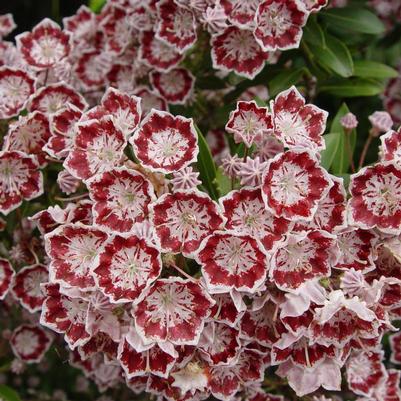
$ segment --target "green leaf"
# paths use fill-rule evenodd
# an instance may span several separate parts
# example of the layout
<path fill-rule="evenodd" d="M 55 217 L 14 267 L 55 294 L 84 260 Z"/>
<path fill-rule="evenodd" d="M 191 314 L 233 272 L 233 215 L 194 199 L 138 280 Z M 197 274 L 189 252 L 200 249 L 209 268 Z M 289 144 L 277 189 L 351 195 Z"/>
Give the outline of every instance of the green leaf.
<path fill-rule="evenodd" d="M 331 132 L 335 132 L 338 136 L 338 145 L 337 150 L 333 158 L 331 168 L 331 172 L 336 175 L 343 174 L 347 173 L 350 165 L 350 161 L 355 147 L 356 139 L 356 130 L 354 130 L 350 133 L 346 134 L 339 120 L 350 111 L 348 107 L 344 102 L 333 119 L 330 129 Z M 349 141 L 349 145 L 348 147 L 347 141 Z M 346 137 L 349 135 L 349 138 Z"/>
<path fill-rule="evenodd" d="M 351 175 L 349 174 L 337 174 L 338 177 L 343 178 L 344 188 L 345 186 L 346 190 L 348 189 L 350 182 Z"/>
<path fill-rule="evenodd" d="M 213 159 L 208 145 L 203 135 L 197 126 L 195 126 L 198 136 L 198 144 L 199 148 L 198 161 L 198 168 L 203 185 L 207 190 L 212 199 L 217 200 L 219 197 L 218 191 L 216 185 L 216 174 L 217 176 L 216 166 Z"/>
<path fill-rule="evenodd" d="M 379 79 L 394 78 L 398 76 L 398 72 L 394 69 L 384 64 L 378 62 L 367 60 L 359 60 L 354 62 L 354 75 L 359 77 L 368 78 L 375 78 Z"/>
<path fill-rule="evenodd" d="M 258 96 L 255 96 L 254 100 L 256 103 L 258 107 L 268 107 L 267 103 Z"/>
<path fill-rule="evenodd" d="M 303 35 L 302 39 L 304 40 L 313 46 L 324 47 L 322 48 L 326 47 L 326 43 L 324 33 L 323 31 L 317 22 L 316 18 L 310 17 L 307 24 L 303 29 Z"/>
<path fill-rule="evenodd" d="M 224 196 L 225 195 L 229 192 L 231 191 L 231 179 L 224 174 L 221 168 L 218 168 L 217 170 L 216 181 L 215 179 L 219 192 L 220 196 Z"/>
<path fill-rule="evenodd" d="M 352 57 L 346 45 L 342 42 L 333 36 L 326 34 L 325 43 L 326 41 L 326 47 L 320 47 L 318 46 L 314 48 L 313 52 L 317 62 L 325 68 L 330 70 L 343 77 L 348 77 L 352 76 L 354 71 L 354 67 Z"/>
<path fill-rule="evenodd" d="M 272 98 L 282 91 L 289 88 L 291 86 L 297 84 L 300 79 L 305 71 L 304 67 L 300 68 L 288 69 L 282 72 L 277 75 L 270 81 L 268 85 L 269 89 L 269 93 Z"/>
<path fill-rule="evenodd" d="M 0 399 L 1 399 L 5 401 L 21 401 L 21 400 L 17 392 L 11 388 L 5 385 L 0 385 Z"/>
<path fill-rule="evenodd" d="M 382 82 L 378 82 L 374 80 L 360 78 L 355 79 L 339 80 L 333 80 L 327 83 L 320 86 L 319 91 L 327 93 L 341 98 L 348 97 L 354 97 L 375 96 L 381 94 L 384 89 Z"/>
<path fill-rule="evenodd" d="M 320 12 L 319 16 L 323 18 L 326 22 L 333 25 L 338 29 L 354 32 L 376 35 L 381 34 L 385 32 L 385 26 L 375 14 L 363 8 L 357 8 L 346 7 L 342 8 L 334 8 Z"/>
<path fill-rule="evenodd" d="M 338 133 L 330 133 L 323 136 L 326 145 L 326 149 L 321 152 L 321 165 L 327 170 L 329 170 L 332 165 L 333 162 L 337 152 L 340 142 L 340 134 Z"/>
<path fill-rule="evenodd" d="M 89 7 L 93 12 L 98 13 L 100 12 L 106 2 L 106 0 L 89 0 Z"/>

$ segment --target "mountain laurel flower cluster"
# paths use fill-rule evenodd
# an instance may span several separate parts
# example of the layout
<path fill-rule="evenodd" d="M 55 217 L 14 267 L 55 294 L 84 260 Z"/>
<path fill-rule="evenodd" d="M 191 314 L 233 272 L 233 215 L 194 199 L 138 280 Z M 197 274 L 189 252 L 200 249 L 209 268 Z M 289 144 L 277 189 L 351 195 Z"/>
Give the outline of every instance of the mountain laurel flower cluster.
<path fill-rule="evenodd" d="M 10 13 L 0 17 L 0 277 L 0 362 L 9 349 L 9 367 L 18 380 L 30 364 L 45 372 L 55 358 L 61 364 L 66 360 L 82 374 L 74 387 L 89 392 L 89 378 L 101 392 L 109 391 L 123 401 L 142 392 L 170 401 L 201 401 L 211 397 L 223 401 L 347 401 L 401 401 L 401 335 L 397 332 L 401 315 L 401 133 L 392 103 L 400 79 L 389 81 L 383 103 L 393 111 L 374 111 L 366 118 L 353 115 L 345 104 L 335 116 L 324 110 L 325 101 L 316 103 L 314 78 L 302 71 L 306 84 L 270 84 L 269 93 L 263 83 L 264 71 L 282 60 L 291 65 L 290 50 L 299 48 L 304 33 L 309 39 L 325 0 L 159 0 L 109 0 L 97 14 L 84 5 L 60 25 L 46 18 L 27 32 L 17 35 L 15 43 L 4 39 L 16 27 Z M 356 128 L 369 132 L 357 166 L 354 155 Z M 367 153 L 372 141 L 378 149 L 373 156 Z M 333 7 L 322 15 L 338 15 Z M 207 115 L 215 106 L 223 112 Z M 55 392 L 53 400 L 68 398 Z M 342 174 L 333 164 L 346 166 Z"/>

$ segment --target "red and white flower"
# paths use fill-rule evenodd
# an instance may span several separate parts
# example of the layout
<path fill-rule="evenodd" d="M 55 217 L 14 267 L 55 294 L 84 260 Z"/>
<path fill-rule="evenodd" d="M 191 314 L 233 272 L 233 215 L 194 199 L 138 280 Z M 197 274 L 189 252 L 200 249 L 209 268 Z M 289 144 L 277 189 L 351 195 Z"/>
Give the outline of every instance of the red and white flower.
<path fill-rule="evenodd" d="M 48 271 L 46 266 L 40 264 L 36 264 L 31 266 L 27 266 L 21 269 L 16 275 L 12 288 L 12 294 L 21 304 L 25 308 L 30 312 L 33 313 L 41 310 L 42 304 L 44 300 L 44 296 L 41 289 L 41 284 L 48 281 L 49 276 Z"/>
<path fill-rule="evenodd" d="M 346 216 L 346 208 L 347 202 L 346 193 L 343 181 L 343 179 L 332 175 L 330 177 L 333 183 L 333 185 L 325 197 L 319 202 L 318 207 L 311 223 L 307 223 L 308 228 L 316 228 L 330 232 L 338 232 L 347 227 Z"/>
<path fill-rule="evenodd" d="M 394 334 L 389 337 L 391 349 L 391 362 L 395 364 L 401 364 L 401 334 L 399 331 L 398 333 Z"/>
<path fill-rule="evenodd" d="M 290 359 L 280 365 L 276 372 L 279 377 L 286 378 L 290 387 L 294 390 L 298 397 L 302 397 L 315 391 L 321 386 L 327 390 L 332 391 L 341 391 L 341 365 L 335 360 L 331 358 L 326 358 L 319 364 L 317 364 L 313 367 L 307 368 L 294 364 Z"/>
<path fill-rule="evenodd" d="M 338 269 L 346 270 L 353 269 L 366 273 L 376 268 L 374 261 L 375 259 L 375 249 L 377 244 L 378 238 L 374 233 L 375 232 L 360 229 L 350 228 L 337 234 L 337 244 L 340 250 L 338 262 L 334 267 Z"/>
<path fill-rule="evenodd" d="M 301 1 L 305 6 L 308 11 L 316 12 L 327 5 L 328 1 L 329 0 L 301 0 Z"/>
<path fill-rule="evenodd" d="M 140 51 L 140 58 L 143 62 L 149 66 L 161 71 L 167 71 L 173 68 L 181 62 L 184 56 L 178 52 L 175 48 L 156 38 L 152 31 L 142 32 Z"/>
<path fill-rule="evenodd" d="M 141 352 L 135 350 L 126 338 L 123 338 L 120 343 L 118 353 L 118 360 L 119 360 L 127 378 L 131 379 L 135 377 L 142 377 L 150 373 L 157 376 L 167 378 L 171 369 L 174 366 L 176 359 L 156 345 Z"/>
<path fill-rule="evenodd" d="M 2 38 L 10 34 L 17 26 L 14 21 L 13 16 L 10 12 L 6 14 L 0 15 L 0 38 Z"/>
<path fill-rule="evenodd" d="M 384 135 L 380 136 L 381 144 L 380 155 L 382 161 L 397 161 L 397 162 L 401 160 L 401 128 L 397 131 L 391 130 Z"/>
<path fill-rule="evenodd" d="M 43 289 L 46 297 L 42 307 L 40 324 L 53 330 L 58 333 L 65 333 L 65 339 L 70 348 L 73 349 L 86 343 L 90 340 L 91 336 L 86 329 L 87 314 L 89 305 L 87 301 L 81 298 L 73 298 L 62 294 L 58 284 L 44 284 Z"/>
<path fill-rule="evenodd" d="M 255 40 L 254 36 L 250 30 L 242 30 L 234 26 L 230 26 L 221 33 L 213 36 L 211 40 L 213 67 L 228 72 L 234 71 L 239 75 L 247 78 L 252 79 L 262 70 L 267 59 L 268 55 L 259 45 Z"/>
<path fill-rule="evenodd" d="M 265 0 L 259 4 L 255 18 L 255 28 L 254 32 L 255 38 L 265 51 L 286 50 L 299 47 L 300 41 L 302 37 L 302 28 L 306 23 L 309 13 L 299 0 Z"/>
<path fill-rule="evenodd" d="M 104 53 L 99 50 L 92 50 L 90 51 L 84 51 L 77 61 L 75 68 L 75 74 L 83 88 L 89 91 L 101 90 L 105 83 L 105 76 L 111 71 L 111 55 L 107 53 Z"/>
<path fill-rule="evenodd" d="M 134 92 L 136 96 L 140 97 L 141 101 L 142 115 L 145 116 L 153 109 L 164 111 L 168 111 L 168 106 L 166 100 L 147 88 L 143 87 L 138 89 Z"/>
<path fill-rule="evenodd" d="M 32 32 L 26 32 L 21 34 L 16 37 L 17 46 L 26 62 L 33 67 L 40 69 L 45 69 L 53 66 L 69 55 L 71 46 L 70 45 L 70 35 L 60 29 L 59 25 L 47 18 L 46 18 L 33 28 Z"/>
<path fill-rule="evenodd" d="M 285 244 L 278 244 L 274 253 L 271 259 L 270 277 L 280 289 L 290 292 L 297 289 L 302 284 L 311 279 L 330 276 L 331 269 L 337 262 L 339 252 L 336 243 L 336 237 L 324 231 L 312 230 L 313 231 L 290 234 L 287 236 Z"/>
<path fill-rule="evenodd" d="M 266 347 L 270 347 L 280 339 L 280 335 L 286 331 L 281 321 L 277 318 L 279 306 L 269 299 L 268 299 L 261 308 L 253 311 L 253 310 L 246 311 L 240 322 L 241 337 L 249 341 L 255 341 Z"/>
<path fill-rule="evenodd" d="M 23 200 L 30 200 L 40 196 L 43 192 L 43 177 L 38 168 L 37 162 L 33 158 L 33 157 L 18 151 L 2 151 L 0 154 L 0 212 L 6 215 L 13 210 L 20 206 Z"/>
<path fill-rule="evenodd" d="M 91 11 L 86 5 L 82 5 L 73 16 L 63 18 L 63 25 L 66 31 L 72 34 L 72 38 L 76 41 L 80 40 L 82 38 L 86 38 L 91 36 L 96 30 L 96 14 Z"/>
<path fill-rule="evenodd" d="M 45 236 L 45 243 L 46 251 L 51 260 L 49 267 L 50 278 L 51 282 L 73 287 L 86 291 L 95 288 L 95 283 L 93 278 L 90 273 L 96 265 L 96 257 L 102 252 L 104 243 L 107 238 L 107 234 L 97 229 L 77 223 L 78 224 L 68 224 L 60 226 Z"/>
<path fill-rule="evenodd" d="M 34 79 L 30 77 L 28 73 L 24 71 L 7 67 L 0 67 L 0 90 L 2 94 L 0 101 L 0 119 L 7 119 L 16 115 L 24 108 L 28 99 L 35 91 L 35 83 Z"/>
<path fill-rule="evenodd" d="M 194 15 L 188 7 L 182 7 L 173 0 L 162 0 L 157 3 L 158 21 L 156 29 L 156 37 L 161 40 L 167 43 L 180 53 L 184 52 L 194 44 L 197 38 L 196 25 Z"/>
<path fill-rule="evenodd" d="M 278 155 L 274 159 L 270 160 L 267 169 L 263 178 L 262 191 L 262 195 L 267 209 L 278 216 L 282 216 L 292 221 L 311 221 L 318 207 L 320 201 L 325 198 L 333 183 L 328 174 L 324 169 L 319 166 L 318 162 L 311 152 L 306 150 L 294 149 Z"/>
<path fill-rule="evenodd" d="M 50 347 L 52 340 L 52 338 L 49 333 L 39 326 L 23 324 L 15 329 L 10 340 L 10 344 L 14 354 L 23 361 L 27 363 L 39 363 Z"/>
<path fill-rule="evenodd" d="M 212 309 L 211 317 L 217 322 L 223 323 L 232 327 L 236 328 L 239 322 L 243 315 L 243 312 L 239 312 L 236 307 L 230 294 L 224 293 L 222 294 L 213 294 L 213 298 L 215 302 L 215 304 Z"/>
<path fill-rule="evenodd" d="M 42 149 L 47 142 L 50 136 L 49 123 L 48 118 L 43 114 L 36 111 L 24 117 L 20 116 L 16 123 L 10 124 L 9 131 L 5 139 L 3 150 L 17 150 L 36 157 L 40 166 L 44 166 L 47 163 L 46 158 L 46 154 Z"/>
<path fill-rule="evenodd" d="M 382 362 L 383 356 L 383 352 L 361 352 L 353 354 L 348 360 L 346 366 L 346 375 L 349 388 L 356 394 L 370 397 L 373 394 L 375 386 L 377 386 L 382 380 L 386 380 L 387 374 L 384 364 Z"/>
<path fill-rule="evenodd" d="M 210 291 L 216 293 L 229 292 L 232 290 L 253 293 L 258 290 L 265 280 L 268 270 L 267 257 L 260 242 L 248 235 L 243 235 L 232 232 L 215 232 L 204 240 L 200 246 L 196 257 L 197 261 L 202 267 L 202 274 Z"/>
<path fill-rule="evenodd" d="M 234 231 L 240 234 L 247 234 L 261 241 L 266 249 L 270 250 L 275 242 L 282 240 L 284 236 L 290 229 L 291 225 L 289 221 L 281 217 L 277 217 L 265 208 L 260 189 L 244 188 L 238 190 L 232 191 L 219 200 L 224 211 L 223 214 L 227 219 L 226 228 Z"/>
<path fill-rule="evenodd" d="M 229 120 L 225 127 L 227 132 L 234 134 L 234 140 L 238 143 L 244 142 L 247 147 L 249 147 L 256 142 L 260 142 L 264 137 L 270 133 L 273 127 L 270 113 L 266 107 L 258 107 L 255 101 L 238 101 L 236 110 L 235 110 L 230 113 Z"/>
<path fill-rule="evenodd" d="M 325 144 L 322 135 L 325 130 L 328 113 L 312 104 L 305 104 L 305 99 L 294 86 L 289 89 L 280 93 L 276 96 L 275 100 L 271 102 L 271 108 L 273 115 L 274 134 L 287 148 L 301 147 L 312 150 L 316 152 L 325 148 Z"/>
<path fill-rule="evenodd" d="M 145 118 L 142 122 L 141 126 L 130 139 L 137 157 L 145 167 L 155 172 L 159 172 L 167 174 L 183 168 L 195 162 L 198 154 L 197 135 L 192 119 L 179 116 L 174 116 L 167 112 L 152 110 Z"/>
<path fill-rule="evenodd" d="M 101 103 L 102 107 L 106 110 L 107 113 L 112 115 L 113 121 L 118 128 L 127 136 L 133 132 L 137 127 L 141 118 L 141 99 L 136 96 L 131 96 L 116 89 L 112 88 L 108 88 L 102 98 Z"/>
<path fill-rule="evenodd" d="M 375 165 L 366 167 L 362 169 L 357 173 L 352 175 L 349 190 L 351 194 L 348 210 L 350 223 L 364 229 L 378 228 L 382 232 L 390 234 L 400 234 L 401 226 L 401 168 L 393 162 L 383 162 Z"/>
<path fill-rule="evenodd" d="M 150 75 L 150 80 L 153 87 L 157 92 L 160 95 L 169 103 L 174 104 L 185 104 L 192 94 L 195 81 L 194 77 L 186 68 L 176 68 L 166 72 L 153 71 Z"/>
<path fill-rule="evenodd" d="M 112 120 L 108 118 L 98 120 L 91 120 L 79 123 L 77 127 L 77 132 L 74 138 L 74 145 L 72 150 L 68 155 L 64 163 L 64 167 L 75 177 L 86 180 L 96 174 L 107 171 L 120 164 L 127 141 L 122 131 L 116 127 Z"/>
<path fill-rule="evenodd" d="M 151 283 L 157 279 L 161 272 L 162 265 L 160 253 L 156 248 L 148 244 L 145 240 L 133 235 L 123 237 L 118 235 L 112 237 L 104 246 L 104 250 L 99 254 L 98 261 L 92 271 L 94 277 L 97 285 L 104 294 L 109 298 L 111 303 L 122 303 L 138 301 L 142 295 L 144 290 L 151 285 Z"/>
<path fill-rule="evenodd" d="M 198 191 L 177 191 L 172 194 L 166 194 L 160 197 L 156 202 L 151 205 L 151 220 L 155 228 L 155 232 L 161 244 L 161 249 L 165 252 L 182 253 L 187 256 L 190 255 L 198 249 L 200 243 L 204 238 L 222 227 L 225 219 L 220 215 L 217 204 L 212 201 L 208 195 Z"/>
<path fill-rule="evenodd" d="M 130 9 L 124 7 L 116 6 L 109 4 L 107 12 L 107 18 L 105 18 L 101 21 L 100 26 L 101 31 L 105 36 L 106 44 L 106 48 L 108 52 L 118 55 L 122 55 L 126 51 L 131 39 L 134 30 L 134 26 L 130 18 L 129 11 Z"/>
<path fill-rule="evenodd" d="M 261 0 L 250 0 L 246 1 L 236 0 L 221 0 L 221 3 L 228 18 L 231 23 L 241 28 L 248 29 L 253 27 L 256 13 L 259 3 L 260 5 Z"/>
<path fill-rule="evenodd" d="M 353 339 L 360 341 L 366 339 L 371 339 L 378 336 L 378 327 L 380 323 L 377 321 L 377 317 L 373 311 L 368 308 L 365 302 L 356 297 L 348 299 L 341 290 L 335 290 L 330 293 L 328 298 L 322 307 L 315 310 L 315 318 L 309 328 L 309 337 L 312 343 L 316 342 L 322 345 L 328 346 L 333 345 L 337 347 L 342 348 Z"/>
<path fill-rule="evenodd" d="M 200 349 L 205 359 L 212 365 L 225 365 L 233 363 L 238 355 L 241 347 L 241 343 L 238 330 L 225 324 L 212 321 L 205 325 L 197 347 Z"/>
<path fill-rule="evenodd" d="M 69 104 L 71 104 L 81 110 L 85 110 L 87 107 L 86 101 L 80 93 L 70 86 L 64 83 L 59 83 L 42 87 L 29 99 L 28 109 L 30 112 L 37 110 L 47 115 L 51 115 L 64 108 Z"/>
<path fill-rule="evenodd" d="M 50 116 L 50 125 L 51 135 L 47 143 L 43 148 L 50 156 L 58 159 L 66 157 L 73 147 L 74 139 L 76 132 L 76 125 L 81 118 L 83 113 L 80 109 L 71 104 L 67 104 L 66 107 L 59 110 Z"/>
<path fill-rule="evenodd" d="M 209 296 L 202 286 L 191 281 L 182 279 L 177 277 L 166 279 L 158 279 L 149 290 L 144 294 L 143 299 L 136 307 L 133 312 L 136 330 L 146 344 L 156 342 L 161 343 L 166 342 L 170 342 L 176 345 L 196 345 L 198 341 L 204 326 L 205 320 L 210 314 L 213 301 Z"/>
<path fill-rule="evenodd" d="M 87 183 L 91 199 L 93 200 L 93 212 L 95 224 L 104 229 L 120 232 L 129 232 L 132 228 L 133 224 L 137 222 L 141 222 L 147 217 L 149 204 L 155 199 L 153 187 L 151 183 L 139 173 L 134 170 L 130 170 L 124 167 L 120 167 L 96 175 L 90 179 Z"/>
<path fill-rule="evenodd" d="M 1 258 L 0 259 L 0 300 L 4 300 L 8 293 L 12 285 L 15 276 L 15 272 L 10 263 L 7 259 Z"/>
<path fill-rule="evenodd" d="M 223 401 L 227 401 L 233 398 L 240 388 L 241 384 L 245 385 L 249 383 L 261 382 L 263 379 L 265 367 L 266 367 L 262 357 L 259 353 L 245 349 L 242 350 L 235 364 L 224 366 L 216 366 L 210 369 L 210 388 L 214 397 Z"/>

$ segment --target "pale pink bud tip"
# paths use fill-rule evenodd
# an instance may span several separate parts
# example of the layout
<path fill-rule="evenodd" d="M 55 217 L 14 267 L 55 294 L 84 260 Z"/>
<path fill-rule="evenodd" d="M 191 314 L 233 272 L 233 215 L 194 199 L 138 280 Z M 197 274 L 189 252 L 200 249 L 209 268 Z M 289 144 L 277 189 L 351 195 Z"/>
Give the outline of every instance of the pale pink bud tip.
<path fill-rule="evenodd" d="M 389 113 L 388 113 L 384 111 L 377 111 L 368 117 L 370 122 L 371 122 L 373 128 L 380 132 L 385 132 L 389 131 L 392 127 L 393 125 L 393 121 Z"/>
<path fill-rule="evenodd" d="M 345 128 L 347 130 L 351 130 L 356 128 L 358 125 L 358 121 L 356 117 L 353 113 L 350 112 L 346 114 L 340 119 L 340 123 L 344 129 Z"/>

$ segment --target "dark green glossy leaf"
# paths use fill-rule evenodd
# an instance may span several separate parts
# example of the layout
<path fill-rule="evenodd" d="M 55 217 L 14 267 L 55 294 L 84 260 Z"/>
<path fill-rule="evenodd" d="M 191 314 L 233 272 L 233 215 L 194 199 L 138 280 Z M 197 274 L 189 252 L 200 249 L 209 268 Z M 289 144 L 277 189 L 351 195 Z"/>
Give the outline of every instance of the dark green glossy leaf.
<path fill-rule="evenodd" d="M 219 197 L 218 191 L 216 185 L 216 166 L 213 159 L 208 145 L 204 137 L 199 128 L 195 126 L 197 131 L 198 137 L 199 154 L 198 155 L 198 169 L 200 174 L 200 178 L 204 186 L 207 190 L 212 199 L 217 200 Z"/>
<path fill-rule="evenodd" d="M 298 68 L 285 70 L 277 75 L 268 83 L 269 91 L 270 96 L 273 97 L 282 91 L 287 89 L 291 86 L 297 84 L 305 71 L 305 67 L 300 67 L 302 68 Z"/>
<path fill-rule="evenodd" d="M 375 78 L 379 79 L 394 78 L 398 76 L 398 72 L 394 69 L 384 64 L 378 62 L 367 60 L 359 60 L 354 62 L 354 75 L 359 77 L 368 78 Z"/>
<path fill-rule="evenodd" d="M 348 97 L 356 97 L 371 96 L 375 96 L 379 94 L 384 90 L 383 83 L 378 81 L 360 78 L 355 79 L 339 80 L 333 80 L 327 83 L 320 86 L 319 91 L 327 93 L 341 98 Z"/>
<path fill-rule="evenodd" d="M 346 134 L 339 120 L 350 111 L 348 107 L 344 102 L 340 108 L 334 118 L 330 128 L 330 132 L 335 132 L 338 136 L 338 146 L 331 165 L 331 172 L 336 175 L 341 174 L 346 174 L 348 171 L 350 165 L 350 161 L 355 147 L 356 139 L 356 130 L 354 130 L 350 133 Z"/>
<path fill-rule="evenodd" d="M 352 57 L 346 45 L 342 42 L 333 36 L 326 34 L 325 43 L 326 41 L 326 47 L 315 47 L 313 52 L 316 59 L 319 64 L 325 68 L 330 70 L 343 77 L 349 77 L 353 75 L 354 71 L 354 67 Z"/>
<path fill-rule="evenodd" d="M 340 142 L 340 134 L 338 133 L 329 133 L 325 135 L 324 136 L 325 143 L 326 145 L 326 149 L 321 152 L 321 165 L 327 170 L 329 170 L 333 162 L 337 152 Z"/>
<path fill-rule="evenodd" d="M 338 29 L 347 31 L 377 35 L 381 34 L 385 32 L 385 27 L 381 20 L 374 14 L 372 12 L 362 8 L 357 8 L 346 7 L 342 8 L 334 8 L 320 12 L 319 16 L 323 18 L 326 22 L 334 26 Z"/>
<path fill-rule="evenodd" d="M 303 29 L 303 35 L 302 39 L 309 43 L 310 45 L 315 46 L 322 47 L 326 47 L 326 43 L 324 33 L 322 29 L 318 23 L 317 22 L 316 18 L 310 17 L 307 24 L 306 25 Z"/>

